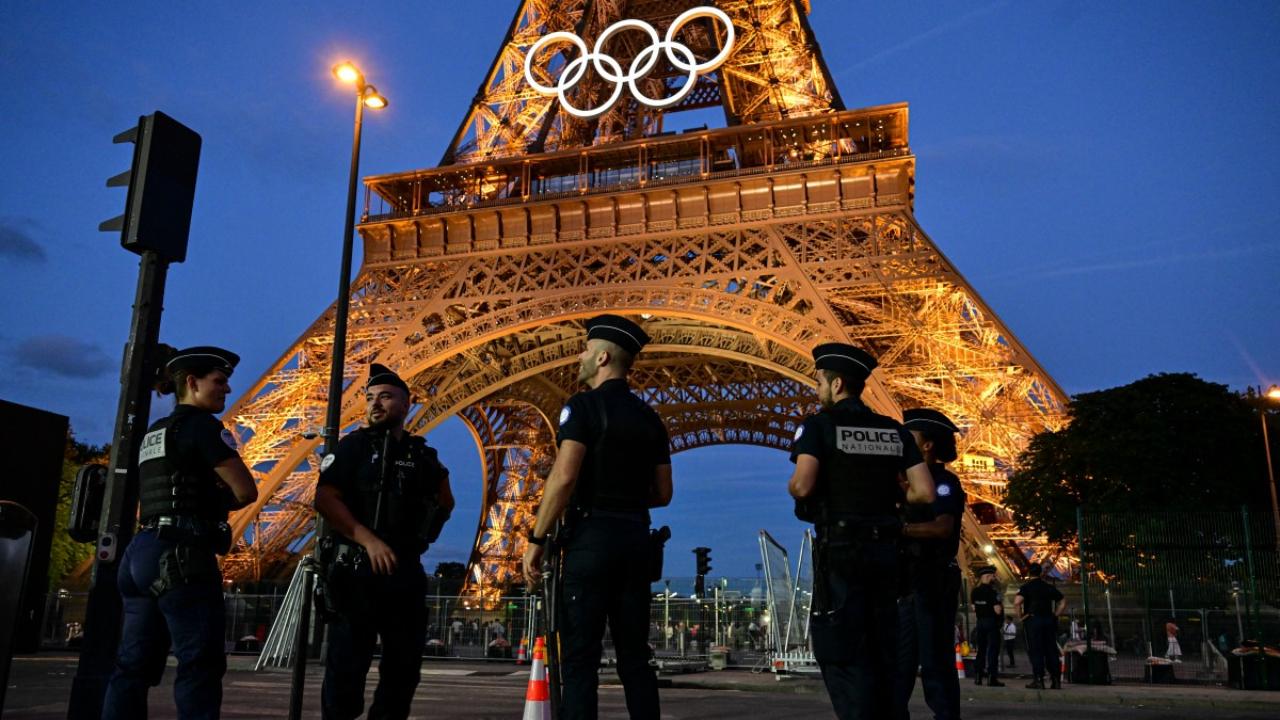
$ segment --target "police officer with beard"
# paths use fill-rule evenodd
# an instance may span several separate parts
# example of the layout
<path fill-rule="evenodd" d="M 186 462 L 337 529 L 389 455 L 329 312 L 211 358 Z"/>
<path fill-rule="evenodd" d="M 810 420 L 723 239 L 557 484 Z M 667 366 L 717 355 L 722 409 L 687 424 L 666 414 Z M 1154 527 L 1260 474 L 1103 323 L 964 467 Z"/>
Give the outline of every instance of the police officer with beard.
<path fill-rule="evenodd" d="M 225 620 L 221 575 L 216 556 L 227 552 L 231 543 L 227 512 L 248 505 L 258 497 L 255 482 L 236 450 L 233 436 L 214 415 L 224 410 L 229 378 L 240 358 L 235 353 L 209 345 L 178 350 L 160 345 L 156 389 L 160 395 L 175 393 L 178 401 L 172 413 L 151 425 L 140 446 L 139 457 L 141 530 L 129 544 L 121 560 L 118 583 L 125 611 L 116 667 L 106 692 L 102 716 L 105 720 L 146 718 L 148 689 L 159 684 L 171 646 L 178 662 L 173 696 L 179 716 L 185 719 L 219 718 L 226 662 L 224 646 Z"/>
<path fill-rule="evenodd" d="M 673 492 L 667 430 L 656 412 L 628 388 L 627 376 L 636 355 L 650 339 L 638 325 L 617 315 L 601 315 L 586 322 L 588 343 L 580 357 L 579 381 L 592 389 L 571 396 L 559 417 L 558 448 L 524 558 L 522 570 L 531 588 L 540 581 L 545 542 L 558 518 L 564 517 L 564 526 L 556 540 L 564 546 L 561 609 L 561 675 L 564 688 L 560 720 L 597 717 L 598 679 L 604 631 L 607 622 L 617 654 L 617 672 L 623 687 L 630 718 L 658 719 L 660 713 L 658 691 L 648 645 L 651 563 L 649 509 L 669 505 Z"/>
<path fill-rule="evenodd" d="M 796 501 L 796 517 L 815 524 L 814 587 L 810 624 L 813 649 L 838 718 L 880 719 L 892 717 L 898 636 L 897 587 L 897 543 L 903 527 L 896 508 L 901 492 L 899 476 L 906 473 L 906 501 L 925 505 L 935 499 L 933 480 L 911 435 L 897 420 L 872 412 L 859 398 L 876 362 L 869 354 L 849 344 L 827 343 L 813 349 L 820 412 L 805 418 L 795 435 L 791 457 L 796 466 L 788 487 Z"/>
<path fill-rule="evenodd" d="M 426 632 L 426 577 L 419 559 L 440 532 L 454 506 L 447 472 L 424 438 L 410 434 L 403 427 L 411 402 L 408 385 L 387 367 L 373 363 L 366 387 L 367 426 L 348 434 L 322 461 L 315 506 L 336 534 L 328 543 L 326 583 L 331 605 L 330 633 L 322 692 L 322 716 L 327 720 L 346 720 L 358 717 L 363 710 L 365 683 L 377 637 L 382 643 L 378 685 L 367 718 L 407 718 L 419 679 Z"/>
<path fill-rule="evenodd" d="M 955 434 L 959 429 L 943 413 L 926 407 L 904 411 L 903 426 L 909 430 L 920 449 L 935 484 L 936 497 L 931 506 L 910 506 L 909 511 L 924 511 L 919 517 L 908 517 L 903 529 L 904 543 L 912 547 L 910 580 L 906 595 L 899 600 L 900 643 L 896 717 L 904 720 L 909 717 L 907 705 L 913 691 L 918 666 L 925 699 L 936 720 L 957 720 L 960 716 L 960 693 L 953 652 L 955 621 L 960 589 L 960 571 L 956 558 L 961 536 L 961 527 L 966 501 L 959 479 L 945 467 L 957 458 Z"/>

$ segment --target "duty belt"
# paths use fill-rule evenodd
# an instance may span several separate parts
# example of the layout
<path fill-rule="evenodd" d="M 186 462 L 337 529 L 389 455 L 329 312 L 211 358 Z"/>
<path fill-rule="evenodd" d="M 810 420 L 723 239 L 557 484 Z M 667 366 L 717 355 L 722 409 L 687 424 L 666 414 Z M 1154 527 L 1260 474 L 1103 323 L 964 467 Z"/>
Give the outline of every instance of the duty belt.
<path fill-rule="evenodd" d="M 650 523 L 650 517 L 647 510 L 634 510 L 633 511 L 593 509 L 579 510 L 580 517 L 584 519 L 592 517 L 603 519 L 631 521 L 646 524 Z"/>
<path fill-rule="evenodd" d="M 820 525 L 816 527 L 818 540 L 828 542 L 869 542 L 890 541 L 898 539 L 901 535 L 901 524 L 894 522 L 871 522 L 841 519 L 826 525 Z"/>

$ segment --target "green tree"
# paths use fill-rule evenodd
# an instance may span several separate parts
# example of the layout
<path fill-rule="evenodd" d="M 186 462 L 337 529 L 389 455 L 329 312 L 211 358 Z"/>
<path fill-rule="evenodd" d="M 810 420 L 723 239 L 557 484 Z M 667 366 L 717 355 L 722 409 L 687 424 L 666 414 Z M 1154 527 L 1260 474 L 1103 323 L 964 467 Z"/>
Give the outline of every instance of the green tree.
<path fill-rule="evenodd" d="M 48 578 L 50 590 L 55 590 L 63 585 L 64 579 L 93 554 L 93 544 L 77 542 L 71 538 L 67 531 L 76 474 L 83 465 L 96 462 L 107 464 L 109 453 L 109 446 L 95 446 L 77 441 L 73 432 L 69 430 L 59 488 L 54 535 L 52 540 Z"/>
<path fill-rule="evenodd" d="M 436 565 L 435 576 L 440 579 L 439 594 L 443 596 L 455 596 L 460 594 L 466 578 L 466 564 L 458 562 L 441 562 Z"/>
<path fill-rule="evenodd" d="M 1068 404 L 1069 424 L 1060 431 L 1041 433 L 1031 440 L 1007 486 L 1006 503 L 1019 527 L 1045 534 L 1052 541 L 1063 545 L 1074 538 L 1076 506 L 1114 511 L 1176 511 L 1233 509 L 1245 504 L 1269 508 L 1260 425 L 1254 400 L 1233 393 L 1224 385 L 1207 382 L 1189 373 L 1153 375 L 1125 386 L 1078 395 Z"/>

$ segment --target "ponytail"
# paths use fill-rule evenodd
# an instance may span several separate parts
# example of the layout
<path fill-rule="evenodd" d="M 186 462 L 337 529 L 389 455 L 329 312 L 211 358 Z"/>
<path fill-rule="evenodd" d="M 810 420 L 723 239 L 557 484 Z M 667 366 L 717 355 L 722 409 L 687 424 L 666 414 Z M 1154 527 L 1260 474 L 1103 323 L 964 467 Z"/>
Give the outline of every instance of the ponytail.
<path fill-rule="evenodd" d="M 175 393 L 177 390 L 179 378 L 169 373 L 167 369 L 167 364 L 178 352 L 175 347 L 161 343 L 157 347 L 155 353 L 155 372 L 153 382 L 154 390 L 158 396 L 162 396 Z"/>

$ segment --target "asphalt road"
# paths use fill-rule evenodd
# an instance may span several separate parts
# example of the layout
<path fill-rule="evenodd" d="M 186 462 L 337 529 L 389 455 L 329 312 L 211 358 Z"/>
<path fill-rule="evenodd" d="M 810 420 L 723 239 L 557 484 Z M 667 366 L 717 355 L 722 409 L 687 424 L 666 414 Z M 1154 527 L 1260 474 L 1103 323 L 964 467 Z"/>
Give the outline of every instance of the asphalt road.
<path fill-rule="evenodd" d="M 779 683 L 766 676 L 747 677 L 734 673 L 743 684 L 744 690 L 668 687 L 661 692 L 664 719 L 827 718 L 833 717 L 825 690 L 814 680 L 796 680 Z M 1275 719 L 1274 710 L 1215 707 L 1171 707 L 1161 704 L 1158 691 L 1150 694 L 1152 705 L 1099 703 L 1088 687 L 1069 687 L 1050 702 L 1038 702 L 1019 692 L 1015 701 L 999 700 L 1000 688 L 978 693 L 965 688 L 964 717 L 971 720 L 992 719 L 1009 720 L 1055 718 L 1160 718 L 1164 720 L 1208 720 L 1212 718 Z M 520 718 L 527 676 L 508 665 L 481 668 L 428 664 L 412 708 L 414 718 Z M 46 657 L 22 658 L 14 659 L 3 716 L 7 720 L 60 720 L 65 717 L 66 699 L 74 672 L 74 662 L 67 658 Z M 222 718 L 282 718 L 288 712 L 289 676 L 284 673 L 231 670 L 226 677 Z M 612 672 L 603 674 L 599 708 L 601 718 L 627 718 L 622 688 L 610 683 Z M 171 666 L 162 685 L 152 691 L 151 718 L 177 718 L 171 699 L 173 670 Z M 319 717 L 319 674 L 310 672 L 303 717 Z M 931 717 L 918 693 L 911 706 L 913 718 Z M 695 683 L 714 674 L 675 677 L 676 684 Z M 377 672 L 373 672 L 367 690 L 370 698 Z M 1073 692 L 1082 702 L 1072 702 Z"/>

